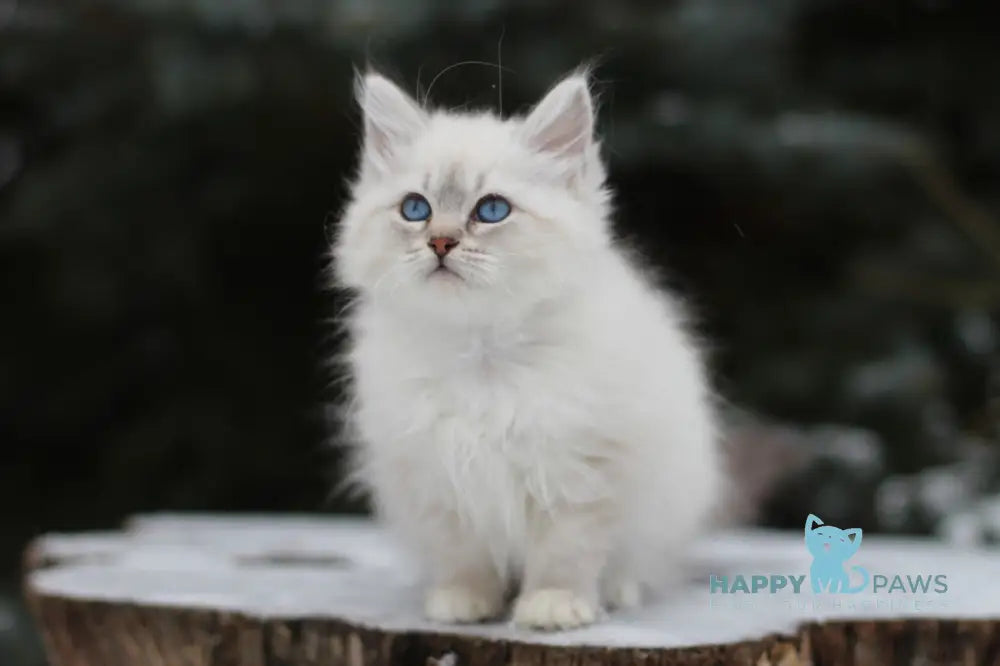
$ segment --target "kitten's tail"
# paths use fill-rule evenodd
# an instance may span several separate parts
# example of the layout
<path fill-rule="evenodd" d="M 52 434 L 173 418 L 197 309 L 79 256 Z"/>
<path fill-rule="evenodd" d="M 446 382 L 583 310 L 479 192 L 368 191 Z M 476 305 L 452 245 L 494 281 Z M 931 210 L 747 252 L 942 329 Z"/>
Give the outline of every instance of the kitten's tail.
<path fill-rule="evenodd" d="M 870 580 L 869 574 L 865 568 L 860 566 L 852 566 L 853 570 L 861 573 L 863 580 L 861 584 L 856 587 L 850 588 L 846 591 L 849 593 L 856 593 L 860 592 L 866 588 Z"/>

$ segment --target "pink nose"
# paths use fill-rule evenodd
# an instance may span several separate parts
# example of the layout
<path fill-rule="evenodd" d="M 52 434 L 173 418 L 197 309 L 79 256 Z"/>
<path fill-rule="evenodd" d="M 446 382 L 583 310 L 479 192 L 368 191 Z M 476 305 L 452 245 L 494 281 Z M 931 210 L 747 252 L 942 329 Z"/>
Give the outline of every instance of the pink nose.
<path fill-rule="evenodd" d="M 436 237 L 429 240 L 428 244 L 438 257 L 443 257 L 449 253 L 453 248 L 459 244 L 459 241 L 453 238 L 447 237 Z"/>

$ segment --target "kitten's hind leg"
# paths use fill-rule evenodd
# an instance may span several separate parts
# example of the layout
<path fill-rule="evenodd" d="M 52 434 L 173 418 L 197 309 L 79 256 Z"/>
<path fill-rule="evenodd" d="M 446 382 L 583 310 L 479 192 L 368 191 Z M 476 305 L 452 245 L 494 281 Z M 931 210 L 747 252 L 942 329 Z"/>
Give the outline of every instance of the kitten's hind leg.
<path fill-rule="evenodd" d="M 610 573 L 603 578 L 601 587 L 603 603 L 610 609 L 618 609 L 625 610 L 635 608 L 641 605 L 643 596 L 642 586 L 634 579 L 622 574 Z"/>
<path fill-rule="evenodd" d="M 628 552 L 619 545 L 615 552 L 610 556 L 601 577 L 601 596 L 602 604 L 610 610 L 620 609 L 625 610 L 637 607 L 642 604 L 644 593 L 643 587 L 634 574 L 636 567 L 629 556 Z"/>

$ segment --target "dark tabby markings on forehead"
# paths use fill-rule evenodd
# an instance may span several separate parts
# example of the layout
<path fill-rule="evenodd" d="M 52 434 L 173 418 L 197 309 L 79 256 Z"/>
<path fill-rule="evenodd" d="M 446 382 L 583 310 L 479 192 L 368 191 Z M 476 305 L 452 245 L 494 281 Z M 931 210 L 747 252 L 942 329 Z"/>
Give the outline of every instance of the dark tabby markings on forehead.
<path fill-rule="evenodd" d="M 466 196 L 460 177 L 458 167 L 452 167 L 444 176 L 438 190 L 436 198 L 442 208 L 449 209 L 456 209 L 462 206 L 465 200 Z"/>
<path fill-rule="evenodd" d="M 465 180 L 461 175 L 461 171 L 457 166 L 453 166 L 443 173 L 440 184 L 432 196 L 438 208 L 445 209 L 457 210 L 468 204 L 470 199 L 479 195 L 485 182 L 485 174 L 477 174 L 474 187 L 470 190 L 466 189 Z M 423 184 L 424 191 L 430 193 L 432 175 L 426 174 Z"/>

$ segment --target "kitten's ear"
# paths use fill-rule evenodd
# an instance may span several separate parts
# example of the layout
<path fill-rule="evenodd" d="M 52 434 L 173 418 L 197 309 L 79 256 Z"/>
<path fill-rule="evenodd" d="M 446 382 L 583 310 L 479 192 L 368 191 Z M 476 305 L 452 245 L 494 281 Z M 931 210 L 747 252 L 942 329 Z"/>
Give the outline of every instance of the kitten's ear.
<path fill-rule="evenodd" d="M 412 141 L 425 128 L 428 117 L 420 105 L 390 80 L 377 73 L 371 72 L 356 77 L 355 94 L 362 111 L 364 120 L 364 160 L 379 170 L 385 170 L 397 149 Z"/>
<path fill-rule="evenodd" d="M 586 74 L 573 74 L 560 82 L 536 105 L 525 119 L 520 130 L 522 138 L 529 147 L 536 151 L 570 159 L 584 159 L 593 141 L 594 119 L 593 105 Z"/>

